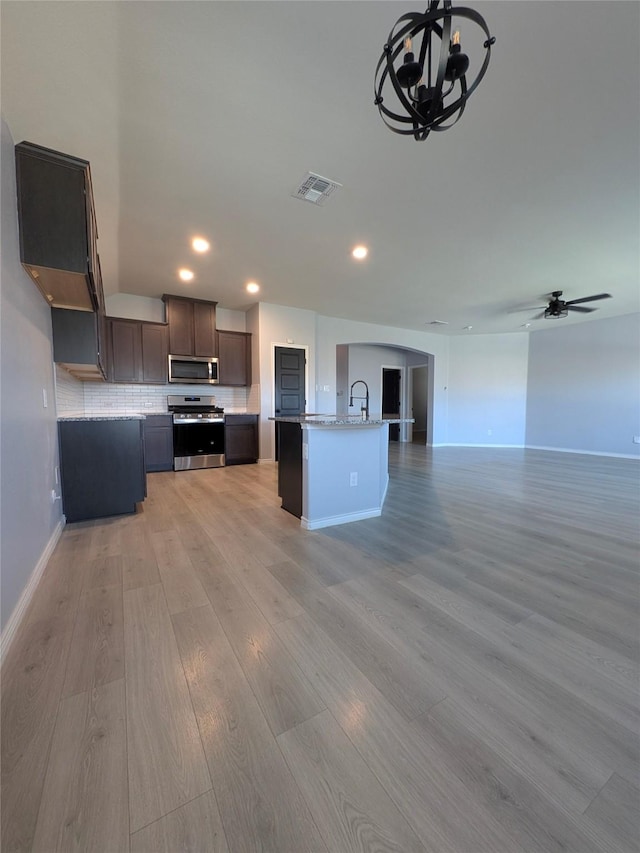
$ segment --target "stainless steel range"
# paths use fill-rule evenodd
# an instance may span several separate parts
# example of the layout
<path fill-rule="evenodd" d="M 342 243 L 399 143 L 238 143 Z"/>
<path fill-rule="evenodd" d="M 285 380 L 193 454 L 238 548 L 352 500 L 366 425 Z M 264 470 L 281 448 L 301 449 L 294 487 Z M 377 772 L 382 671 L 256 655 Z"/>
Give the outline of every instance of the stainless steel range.
<path fill-rule="evenodd" d="M 224 409 L 215 405 L 215 396 L 191 395 L 185 396 L 169 395 L 167 399 L 169 413 L 173 413 L 174 470 L 183 470 L 218 467 L 225 466 L 224 443 Z"/>

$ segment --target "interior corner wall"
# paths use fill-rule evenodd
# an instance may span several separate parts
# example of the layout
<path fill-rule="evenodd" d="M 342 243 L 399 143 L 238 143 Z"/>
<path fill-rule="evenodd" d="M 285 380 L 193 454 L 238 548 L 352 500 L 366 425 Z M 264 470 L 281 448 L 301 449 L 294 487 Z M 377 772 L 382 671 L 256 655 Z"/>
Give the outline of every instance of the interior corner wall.
<path fill-rule="evenodd" d="M 4 629 L 29 580 L 59 527 L 62 518 L 61 501 L 51 504 L 50 493 L 55 487 L 55 468 L 58 464 L 58 451 L 50 308 L 20 264 L 19 253 L 13 140 L 6 123 L 2 121 L 0 160 L 1 172 L 1 250 L 0 396 L 1 426 L 0 436 L 1 624 Z M 43 391 L 47 398 L 47 409 L 43 404 Z"/>
<path fill-rule="evenodd" d="M 523 333 L 493 335 L 457 336 L 450 338 L 448 392 L 448 427 L 446 443 L 456 445 L 523 446 L 525 442 L 528 344 L 528 335 Z"/>
<path fill-rule="evenodd" d="M 640 456 L 640 445 L 633 443 L 633 436 L 640 436 L 640 313 L 597 320 L 536 332 L 530 335 L 526 432 L 526 446 L 611 455 Z"/>
<path fill-rule="evenodd" d="M 316 384 L 318 380 L 316 374 L 316 314 L 312 311 L 260 302 L 257 309 L 260 391 L 260 459 L 273 459 L 275 454 L 274 439 L 274 423 L 268 420 L 274 413 L 273 391 L 274 381 L 274 345 L 308 347 L 306 411 L 316 411 Z M 255 317 L 251 316 L 247 330 L 255 334 Z"/>
<path fill-rule="evenodd" d="M 433 434 L 433 443 L 445 443 L 447 424 L 447 390 L 449 339 L 442 335 L 318 315 L 317 320 L 317 348 L 318 382 L 319 388 L 329 387 L 330 392 L 318 391 L 316 403 L 318 411 L 329 412 L 335 407 L 335 386 L 337 375 L 336 351 L 338 346 L 348 344 L 373 344 L 384 347 L 392 347 L 428 354 L 433 357 L 433 409 L 434 413 Z M 350 364 L 349 371 L 354 373 Z"/>

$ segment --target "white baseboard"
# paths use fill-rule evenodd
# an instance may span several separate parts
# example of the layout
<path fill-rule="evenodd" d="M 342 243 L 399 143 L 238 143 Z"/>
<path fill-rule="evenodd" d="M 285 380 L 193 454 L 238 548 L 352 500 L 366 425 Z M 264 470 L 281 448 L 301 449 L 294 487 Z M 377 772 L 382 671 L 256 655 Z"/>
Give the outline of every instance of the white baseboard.
<path fill-rule="evenodd" d="M 508 449 L 524 449 L 524 445 L 518 444 L 499 444 L 477 443 L 454 443 L 448 442 L 446 443 L 435 443 L 430 446 L 435 447 L 463 447 L 476 448 L 499 449 L 507 448 Z"/>
<path fill-rule="evenodd" d="M 382 511 L 380 507 L 374 509 L 340 515 L 326 517 L 312 521 L 310 521 L 303 516 L 301 519 L 301 526 L 305 529 L 310 530 L 314 530 L 326 527 L 339 525 L 369 518 L 381 516 Z"/>
<path fill-rule="evenodd" d="M 627 454 L 598 451 L 592 451 L 581 449 L 566 448 L 545 446 L 510 444 L 482 444 L 460 443 L 438 443 L 431 446 L 434 447 L 462 447 L 477 448 L 496 449 L 507 448 L 531 450 L 539 450 L 551 452 L 574 453 L 574 454 L 591 455 L 606 457 L 621 458 L 640 460 L 640 454 Z"/>
<path fill-rule="evenodd" d="M 598 451 L 592 451 L 581 449 L 577 449 L 554 447 L 529 445 L 525 445 L 525 449 L 578 454 L 585 455 L 592 455 L 605 457 L 622 458 L 638 460 L 640 461 L 640 454 L 628 454 Z"/>
<path fill-rule="evenodd" d="M 6 655 L 17 632 L 28 606 L 51 556 L 59 540 L 65 525 L 65 519 L 63 515 L 55 528 L 36 565 L 33 570 L 13 611 L 10 616 L 0 637 L 0 667 L 4 662 Z"/>

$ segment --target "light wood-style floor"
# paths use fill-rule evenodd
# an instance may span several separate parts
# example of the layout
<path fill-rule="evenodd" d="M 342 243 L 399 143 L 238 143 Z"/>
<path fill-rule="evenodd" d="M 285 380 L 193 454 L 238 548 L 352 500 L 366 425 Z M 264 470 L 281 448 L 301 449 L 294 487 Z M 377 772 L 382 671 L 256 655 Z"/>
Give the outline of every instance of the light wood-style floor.
<path fill-rule="evenodd" d="M 391 485 L 382 518 L 309 533 L 278 506 L 275 464 L 149 475 L 149 496 L 137 515 L 67 526 L 2 671 L 2 851 L 166 851 L 272 851 L 276 853 L 375 851 L 450 853 L 581 853 L 638 851 L 638 520 L 640 468 L 635 461 L 529 451 L 391 445 Z"/>

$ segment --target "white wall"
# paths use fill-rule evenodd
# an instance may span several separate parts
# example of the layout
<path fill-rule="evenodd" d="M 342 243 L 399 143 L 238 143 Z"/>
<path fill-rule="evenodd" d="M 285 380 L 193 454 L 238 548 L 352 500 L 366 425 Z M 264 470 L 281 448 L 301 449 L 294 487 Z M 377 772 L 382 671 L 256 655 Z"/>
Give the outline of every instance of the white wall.
<path fill-rule="evenodd" d="M 528 338 L 524 333 L 455 337 L 450 338 L 448 389 L 448 427 L 446 443 L 478 445 L 523 446 L 525 438 Z"/>
<path fill-rule="evenodd" d="M 165 305 L 161 298 L 144 297 L 124 292 L 113 294 L 106 297 L 106 312 L 108 316 L 164 323 L 166 319 Z M 226 309 L 217 305 L 216 312 L 216 328 L 231 331 L 246 331 L 246 314 L 242 311 Z"/>
<path fill-rule="evenodd" d="M 316 403 L 318 411 L 331 412 L 335 405 L 336 359 L 336 347 L 340 344 L 376 344 L 432 354 L 434 369 L 434 443 L 445 443 L 447 435 L 447 397 L 449 338 L 431 333 L 395 328 L 328 317 L 317 316 L 317 359 L 318 371 L 316 381 L 320 387 L 329 386 L 329 392 L 318 391 Z"/>
<path fill-rule="evenodd" d="M 633 314 L 536 332 L 530 335 L 526 440 L 528 446 L 555 448 L 607 454 L 640 455 L 640 445 L 633 444 L 633 436 L 640 436 L 640 314 Z"/>
<path fill-rule="evenodd" d="M 382 367 L 393 367 L 403 369 L 403 385 L 400 390 L 401 396 L 401 404 L 404 410 L 406 395 L 406 373 L 404 369 L 406 360 L 405 353 L 397 348 L 356 344 L 349 347 L 349 372 L 347 392 L 347 410 L 349 414 L 358 415 L 363 401 L 355 399 L 353 408 L 348 407 L 348 395 L 351 385 L 357 380 L 363 380 L 367 383 L 369 390 L 370 414 L 380 416 L 382 411 Z M 358 385 L 354 390 L 354 394 L 361 396 L 366 392 L 362 385 Z"/>
<path fill-rule="evenodd" d="M 1 207 L 1 270 L 0 289 L 1 311 L 0 405 L 1 417 L 0 450 L 1 487 L 0 492 L 1 623 L 4 628 L 33 572 L 59 531 L 62 517 L 61 502 L 50 503 L 50 491 L 56 487 L 54 470 L 58 463 L 58 452 L 52 353 L 51 313 L 48 305 L 20 264 L 19 255 L 13 141 L 6 123 L 2 120 L 0 163 L 2 176 Z M 43 388 L 47 396 L 48 408 L 43 408 Z"/>
<path fill-rule="evenodd" d="M 274 376 L 274 345 L 308 347 L 306 411 L 316 411 L 316 313 L 311 311 L 264 303 L 260 303 L 256 310 L 252 309 L 249 325 L 251 331 L 258 325 L 259 359 L 260 409 L 261 414 L 260 431 L 260 457 L 264 459 L 274 459 L 274 424 L 266 419 L 274 414 L 273 394 Z M 332 389 L 336 380 L 331 379 Z M 332 411 L 335 407 L 335 401 L 332 401 Z"/>

